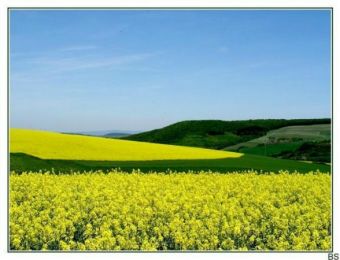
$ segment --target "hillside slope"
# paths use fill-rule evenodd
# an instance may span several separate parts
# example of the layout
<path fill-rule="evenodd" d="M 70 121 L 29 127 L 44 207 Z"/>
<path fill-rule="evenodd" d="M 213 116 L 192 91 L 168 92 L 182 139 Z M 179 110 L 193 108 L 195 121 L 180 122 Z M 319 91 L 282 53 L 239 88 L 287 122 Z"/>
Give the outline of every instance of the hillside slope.
<path fill-rule="evenodd" d="M 222 149 L 226 147 L 251 140 L 265 135 L 272 130 L 288 126 L 324 124 L 330 124 L 330 119 L 295 119 L 291 120 L 277 119 L 262 119 L 257 120 L 230 121 L 212 120 L 185 121 L 176 123 L 163 128 L 137 134 L 121 138 L 127 140 L 142 141 L 156 143 L 171 144 L 187 146 L 201 147 L 215 149 Z"/>

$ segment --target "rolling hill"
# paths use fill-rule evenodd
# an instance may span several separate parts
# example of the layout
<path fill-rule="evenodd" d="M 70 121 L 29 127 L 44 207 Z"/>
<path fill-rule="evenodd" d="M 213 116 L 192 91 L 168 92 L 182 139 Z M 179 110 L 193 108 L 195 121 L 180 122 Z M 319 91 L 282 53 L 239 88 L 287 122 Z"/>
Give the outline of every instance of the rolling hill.
<path fill-rule="evenodd" d="M 280 119 L 262 119 L 257 120 L 230 121 L 212 120 L 185 121 L 176 123 L 163 128 L 124 137 L 120 139 L 158 143 L 180 145 L 185 146 L 200 147 L 214 149 L 223 149 L 230 146 L 248 141 L 266 135 L 269 131 L 289 126 L 324 124 L 330 124 L 330 119 L 294 119 L 290 120 Z"/>
<path fill-rule="evenodd" d="M 307 163 L 290 160 L 286 160 L 254 155 L 247 155 L 239 153 L 198 148 L 159 144 L 85 136 L 79 135 L 71 135 L 42 131 L 19 129 L 11 129 L 10 136 L 10 169 L 17 172 L 30 171 L 49 170 L 53 169 L 57 172 L 64 172 L 77 171 L 119 168 L 125 170 L 140 169 L 146 171 L 165 171 L 168 169 L 182 171 L 189 171 L 212 170 L 224 172 L 235 170 L 248 170 L 252 169 L 262 171 L 275 171 L 284 170 L 305 172 L 315 170 L 326 172 L 330 172 L 330 167 L 327 165 Z"/>

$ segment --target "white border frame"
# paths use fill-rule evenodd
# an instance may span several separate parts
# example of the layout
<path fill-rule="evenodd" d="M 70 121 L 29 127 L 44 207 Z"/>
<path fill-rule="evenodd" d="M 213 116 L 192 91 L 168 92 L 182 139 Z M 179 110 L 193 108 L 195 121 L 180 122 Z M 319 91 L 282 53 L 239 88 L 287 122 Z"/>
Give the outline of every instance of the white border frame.
<path fill-rule="evenodd" d="M 36 7 L 59 7 L 63 8 L 94 7 L 99 8 L 116 7 L 120 8 L 125 7 L 144 7 L 177 8 L 181 7 L 192 8 L 203 7 L 211 8 L 230 7 L 234 8 L 257 7 L 260 9 L 264 7 L 282 8 L 303 7 L 309 8 L 314 7 L 326 8 L 333 7 L 333 112 L 333 133 L 340 132 L 337 120 L 336 113 L 340 106 L 336 101 L 337 93 L 340 87 L 336 77 L 337 65 L 339 61 L 339 55 L 336 51 L 335 46 L 340 46 L 339 36 L 340 34 L 338 25 L 340 21 L 336 13 L 340 8 L 338 0 L 224 0 L 119 0 L 9 0 L 0 0 L 0 107 L 0 213 L 0 255 L 1 259 L 60 259 L 61 257 L 67 259 L 88 259 L 99 258 L 104 260 L 113 258 L 124 259 L 150 259 L 150 260 L 162 258 L 167 259 L 171 259 L 175 257 L 179 259 L 195 259 L 200 260 L 213 258 L 218 259 L 237 259 L 241 258 L 258 259 L 296 259 L 328 259 L 328 253 L 293 253 L 196 253 L 86 253 L 8 253 L 7 228 L 7 214 L 8 210 L 7 203 L 7 130 L 8 125 L 7 94 L 7 8 L 12 7 L 30 7 L 33 9 Z M 340 238 L 340 224 L 335 219 L 340 219 L 339 206 L 340 192 L 335 188 L 340 186 L 340 176 L 337 176 L 339 165 L 334 155 L 339 154 L 338 144 L 335 133 L 333 139 L 333 221 L 334 229 L 333 240 L 334 252 L 339 254 Z"/>

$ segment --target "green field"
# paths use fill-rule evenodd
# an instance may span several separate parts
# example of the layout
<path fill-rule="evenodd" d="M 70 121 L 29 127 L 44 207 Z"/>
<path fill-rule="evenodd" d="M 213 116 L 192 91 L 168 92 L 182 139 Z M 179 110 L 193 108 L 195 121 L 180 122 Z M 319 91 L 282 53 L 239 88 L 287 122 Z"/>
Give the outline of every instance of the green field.
<path fill-rule="evenodd" d="M 330 124 L 322 124 L 320 125 L 311 125 L 295 126 L 291 126 L 280 128 L 276 130 L 269 131 L 266 135 L 246 142 L 240 143 L 236 145 L 230 146 L 225 148 L 225 150 L 234 151 L 239 151 L 246 148 L 250 148 L 258 146 L 260 144 L 267 144 L 267 145 L 287 142 L 292 143 L 300 143 L 308 141 L 319 141 L 330 140 L 331 134 L 331 128 Z"/>
<path fill-rule="evenodd" d="M 331 126 L 328 124 L 323 124 L 321 125 L 313 125 L 293 126 L 285 127 L 275 130 L 269 132 L 263 136 L 252 140 L 227 147 L 223 150 L 242 152 L 243 153 L 277 157 L 282 158 L 324 162 L 330 162 L 330 156 L 331 158 L 330 150 Z"/>
<path fill-rule="evenodd" d="M 224 172 L 239 170 L 276 171 L 283 170 L 305 172 L 319 170 L 323 172 L 330 172 L 330 166 L 322 164 L 313 164 L 290 160 L 277 159 L 263 156 L 251 155 L 230 152 L 196 148 L 167 145 L 154 144 L 142 142 L 135 142 L 94 137 L 61 134 L 42 131 L 12 129 L 11 133 L 10 142 L 10 169 L 17 172 L 47 170 L 53 170 L 59 172 L 102 170 L 108 170 L 114 168 L 120 168 L 127 171 L 135 169 L 140 169 L 144 171 L 165 171 L 169 169 L 180 171 L 186 171 L 191 170 L 195 171 L 210 170 Z"/>

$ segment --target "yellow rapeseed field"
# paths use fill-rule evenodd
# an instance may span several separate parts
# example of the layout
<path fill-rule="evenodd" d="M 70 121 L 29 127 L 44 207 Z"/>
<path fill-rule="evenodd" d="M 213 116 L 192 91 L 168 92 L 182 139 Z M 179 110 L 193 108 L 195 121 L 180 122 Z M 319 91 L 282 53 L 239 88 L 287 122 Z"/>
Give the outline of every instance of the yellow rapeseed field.
<path fill-rule="evenodd" d="M 114 139 L 57 133 L 45 131 L 18 129 L 11 129 L 10 134 L 10 153 L 24 153 L 44 159 L 96 160 L 103 161 L 134 161 L 155 160 L 190 159 L 208 159 L 231 158 L 236 158 L 243 155 L 238 153 L 223 151 L 219 151 L 207 149 L 148 143 Z"/>
<path fill-rule="evenodd" d="M 161 174 L 134 172 L 130 174 L 118 171 L 106 174 L 99 172 L 92 172 L 70 175 L 58 175 L 33 173 L 18 175 L 11 173 L 10 178 L 10 249 L 15 250 L 331 250 L 331 178 L 329 174 L 311 172 L 307 174 L 281 172 L 277 174 L 258 175 L 253 172 L 221 174 L 215 173 L 179 173 Z"/>

